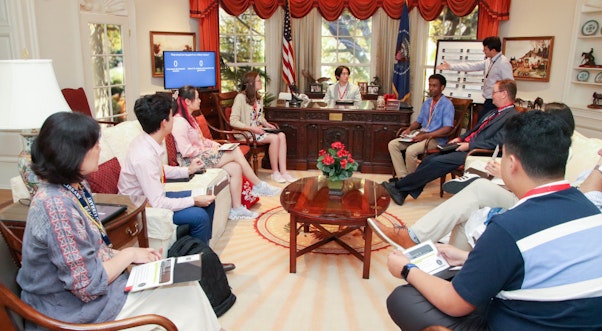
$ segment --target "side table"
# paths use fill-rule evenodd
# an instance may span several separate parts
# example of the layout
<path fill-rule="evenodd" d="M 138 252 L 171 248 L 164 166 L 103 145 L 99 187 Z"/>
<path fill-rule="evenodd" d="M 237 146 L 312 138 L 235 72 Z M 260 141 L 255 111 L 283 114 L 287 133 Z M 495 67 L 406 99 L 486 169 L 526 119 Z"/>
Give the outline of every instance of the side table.
<path fill-rule="evenodd" d="M 127 206 L 127 210 L 122 214 L 105 224 L 105 228 L 114 248 L 116 249 L 133 246 L 137 244 L 141 247 L 149 247 L 145 209 L 147 201 L 145 197 L 134 197 L 130 198 L 129 196 L 112 194 L 94 194 L 94 200 L 99 203 L 122 204 Z M 22 240 L 25 228 L 29 207 L 18 202 L 10 205 L 0 211 L 0 222 L 3 222 L 9 230 Z"/>

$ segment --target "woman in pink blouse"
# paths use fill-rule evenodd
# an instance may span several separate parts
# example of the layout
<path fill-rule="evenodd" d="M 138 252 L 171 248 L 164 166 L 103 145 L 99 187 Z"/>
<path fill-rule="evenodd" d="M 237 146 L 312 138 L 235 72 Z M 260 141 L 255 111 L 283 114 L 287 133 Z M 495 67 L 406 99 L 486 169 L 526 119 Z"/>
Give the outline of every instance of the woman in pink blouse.
<path fill-rule="evenodd" d="M 182 157 L 181 163 L 185 166 L 193 159 L 198 158 L 208 168 L 221 168 L 228 172 L 230 179 L 230 191 L 232 203 L 229 219 L 243 219 L 256 218 L 258 214 L 250 211 L 241 204 L 242 180 L 242 174 L 254 185 L 251 193 L 261 196 L 272 196 L 280 193 L 280 189 L 272 186 L 261 180 L 257 177 L 242 153 L 238 147 L 231 151 L 219 151 L 220 144 L 212 140 L 204 138 L 197 123 L 191 113 L 200 109 L 200 100 L 198 91 L 193 86 L 184 86 L 178 90 L 177 106 L 174 110 L 174 121 L 172 133 L 175 139 L 177 149 Z"/>

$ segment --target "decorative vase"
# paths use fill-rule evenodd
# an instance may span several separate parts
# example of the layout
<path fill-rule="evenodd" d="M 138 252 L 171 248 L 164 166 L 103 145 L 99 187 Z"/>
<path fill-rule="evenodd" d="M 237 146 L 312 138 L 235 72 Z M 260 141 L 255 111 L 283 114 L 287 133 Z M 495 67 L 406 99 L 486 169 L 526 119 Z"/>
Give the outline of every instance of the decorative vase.
<path fill-rule="evenodd" d="M 343 192 L 344 180 L 335 180 L 333 181 L 329 179 L 327 182 L 327 185 L 329 189 L 329 195 L 339 196 L 343 196 Z"/>

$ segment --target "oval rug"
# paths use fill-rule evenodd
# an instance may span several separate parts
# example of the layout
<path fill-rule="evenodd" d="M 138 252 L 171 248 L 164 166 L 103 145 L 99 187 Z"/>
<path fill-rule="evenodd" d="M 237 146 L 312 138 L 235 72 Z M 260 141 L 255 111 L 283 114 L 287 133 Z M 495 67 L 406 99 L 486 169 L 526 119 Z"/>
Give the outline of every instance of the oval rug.
<path fill-rule="evenodd" d="M 290 233 L 289 228 L 290 221 L 289 214 L 281 206 L 277 206 L 261 214 L 255 221 L 255 229 L 260 236 L 269 241 L 283 247 L 289 248 Z M 311 245 L 319 240 L 319 232 L 311 226 L 309 233 L 304 233 L 302 227 L 297 238 L 297 248 L 302 249 Z M 363 232 L 358 229 L 342 236 L 342 240 L 358 251 L 363 252 L 364 242 L 363 237 Z M 348 254 L 349 252 L 340 246 L 336 242 L 332 241 L 312 251 L 316 253 L 331 254 Z M 385 212 L 376 219 L 387 226 L 400 225 L 404 225 L 402 221 L 392 214 Z M 372 250 L 375 251 L 389 246 L 373 232 L 372 241 Z M 324 224 L 323 227 L 332 232 L 336 230 L 339 226 Z"/>

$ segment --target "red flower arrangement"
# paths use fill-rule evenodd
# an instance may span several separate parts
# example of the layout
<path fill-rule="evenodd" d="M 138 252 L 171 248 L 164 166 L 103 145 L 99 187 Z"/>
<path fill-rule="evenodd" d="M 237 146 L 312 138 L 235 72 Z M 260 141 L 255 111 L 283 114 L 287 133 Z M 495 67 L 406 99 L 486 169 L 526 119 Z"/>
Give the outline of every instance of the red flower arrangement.
<path fill-rule="evenodd" d="M 352 176 L 353 172 L 357 170 L 358 166 L 357 162 L 352 157 L 351 153 L 345 149 L 344 144 L 339 141 L 332 143 L 330 148 L 326 150 L 323 149 L 319 151 L 319 155 L 317 161 L 317 168 L 322 171 L 325 176 L 331 181 L 340 181 Z"/>

